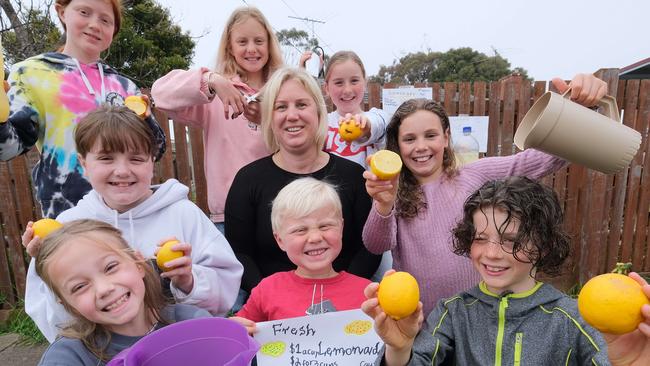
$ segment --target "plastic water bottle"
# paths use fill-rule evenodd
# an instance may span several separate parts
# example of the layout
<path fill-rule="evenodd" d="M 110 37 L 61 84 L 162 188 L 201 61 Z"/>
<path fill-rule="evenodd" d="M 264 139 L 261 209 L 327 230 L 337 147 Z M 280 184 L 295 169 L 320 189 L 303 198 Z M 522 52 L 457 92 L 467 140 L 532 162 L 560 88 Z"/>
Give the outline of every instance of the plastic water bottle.
<path fill-rule="evenodd" d="M 472 130 L 470 126 L 464 126 L 463 129 L 463 134 L 458 140 L 454 142 L 453 147 L 456 158 L 456 162 L 459 167 L 470 163 L 479 159 L 479 144 L 476 138 L 471 134 Z"/>

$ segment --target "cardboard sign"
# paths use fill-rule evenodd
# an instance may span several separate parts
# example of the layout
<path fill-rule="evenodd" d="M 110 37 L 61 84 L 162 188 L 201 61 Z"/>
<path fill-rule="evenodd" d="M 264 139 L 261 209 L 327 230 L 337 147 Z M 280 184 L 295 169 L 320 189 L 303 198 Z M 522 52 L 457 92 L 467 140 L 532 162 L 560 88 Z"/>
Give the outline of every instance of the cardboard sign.
<path fill-rule="evenodd" d="M 392 115 L 401 104 L 407 100 L 417 98 L 421 98 L 432 99 L 432 88 L 420 88 L 408 87 L 406 88 L 394 88 L 388 89 L 386 88 L 382 89 L 382 97 L 383 109 L 387 114 Z"/>
<path fill-rule="evenodd" d="M 258 332 L 253 337 L 262 345 L 257 354 L 257 366 L 332 366 L 355 365 L 368 366 L 372 365 L 382 347 L 383 343 L 374 330 L 373 321 L 360 310 L 350 310 L 281 320 L 257 323 Z"/>
<path fill-rule="evenodd" d="M 457 141 L 459 137 L 463 135 L 463 127 L 468 126 L 472 127 L 472 134 L 477 140 L 479 144 L 479 152 L 487 153 L 488 132 L 489 124 L 489 116 L 449 116 L 452 141 Z"/>

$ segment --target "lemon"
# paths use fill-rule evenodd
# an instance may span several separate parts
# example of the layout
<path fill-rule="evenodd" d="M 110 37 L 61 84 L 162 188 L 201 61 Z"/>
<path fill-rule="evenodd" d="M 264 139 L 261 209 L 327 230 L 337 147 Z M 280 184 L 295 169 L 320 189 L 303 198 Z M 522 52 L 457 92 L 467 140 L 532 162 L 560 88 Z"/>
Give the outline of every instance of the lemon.
<path fill-rule="evenodd" d="M 370 170 L 381 180 L 390 180 L 400 173 L 402 166 L 402 162 L 400 156 L 395 152 L 388 150 L 380 150 L 371 156 L 370 161 Z"/>
<path fill-rule="evenodd" d="M 156 256 L 156 261 L 159 268 L 163 271 L 168 271 L 172 269 L 165 266 L 165 263 L 181 257 L 185 254 L 181 251 L 176 251 L 171 249 L 171 247 L 180 242 L 177 240 L 171 240 L 164 243 L 161 247 Z"/>
<path fill-rule="evenodd" d="M 140 96 L 133 95 L 127 97 L 124 101 L 124 105 L 130 109 L 134 112 L 140 117 L 144 117 L 147 109 L 147 102 Z"/>
<path fill-rule="evenodd" d="M 406 272 L 396 272 L 383 278 L 379 285 L 378 294 L 379 305 L 387 315 L 396 320 L 409 316 L 416 310 L 419 300 L 419 287 L 415 278 L 410 274 Z"/>
<path fill-rule="evenodd" d="M 32 227 L 34 231 L 34 235 L 39 237 L 43 239 L 52 232 L 57 230 L 63 226 L 61 223 L 53 219 L 48 218 L 44 218 L 33 223 Z"/>
<path fill-rule="evenodd" d="M 615 334 L 623 334 L 634 330 L 643 319 L 641 312 L 642 304 L 650 304 L 649 300 L 643 293 L 640 285 L 634 280 L 626 275 L 614 273 L 607 273 L 592 278 L 583 286 L 578 297 L 578 309 L 585 321 L 601 332 Z"/>
<path fill-rule="evenodd" d="M 363 132 L 360 126 L 356 125 L 356 120 L 352 118 L 342 122 L 339 127 L 339 134 L 343 140 L 349 142 L 353 141 L 357 139 L 361 136 Z"/>

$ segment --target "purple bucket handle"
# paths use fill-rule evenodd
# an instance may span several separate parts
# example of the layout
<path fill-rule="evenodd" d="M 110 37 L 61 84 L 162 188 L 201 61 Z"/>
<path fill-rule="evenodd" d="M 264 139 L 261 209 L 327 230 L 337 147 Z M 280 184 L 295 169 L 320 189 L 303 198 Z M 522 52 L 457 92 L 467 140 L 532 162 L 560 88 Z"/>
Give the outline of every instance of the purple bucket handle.
<path fill-rule="evenodd" d="M 228 319 L 220 318 L 198 318 L 175 323 L 158 330 L 142 338 L 131 347 L 121 352 L 110 361 L 106 366 L 153 366 L 190 365 L 201 366 L 205 365 L 242 366 L 248 365 L 257 352 L 260 346 L 253 338 L 248 335 L 246 329 L 238 323 Z"/>

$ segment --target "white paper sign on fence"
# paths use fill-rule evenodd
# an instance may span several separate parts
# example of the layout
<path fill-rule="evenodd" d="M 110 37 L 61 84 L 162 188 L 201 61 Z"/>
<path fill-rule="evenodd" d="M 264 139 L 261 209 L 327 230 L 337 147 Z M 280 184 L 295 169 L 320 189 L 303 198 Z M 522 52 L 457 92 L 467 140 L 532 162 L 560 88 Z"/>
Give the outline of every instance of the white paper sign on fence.
<path fill-rule="evenodd" d="M 372 365 L 382 347 L 383 343 L 374 330 L 372 320 L 360 310 L 350 310 L 281 320 L 257 323 L 258 333 L 253 337 L 262 345 L 257 354 L 257 366 L 300 366 L 307 365 L 330 366 L 356 365 L 367 366 Z"/>
<path fill-rule="evenodd" d="M 382 91 L 382 96 L 383 110 L 391 116 L 404 101 L 415 98 L 421 98 L 432 99 L 432 88 L 419 88 L 409 87 L 407 88 L 389 88 L 391 89 L 384 88 Z"/>

